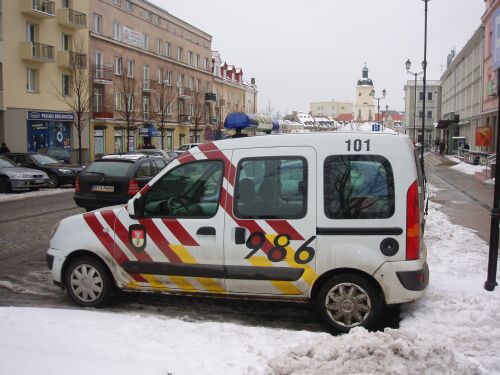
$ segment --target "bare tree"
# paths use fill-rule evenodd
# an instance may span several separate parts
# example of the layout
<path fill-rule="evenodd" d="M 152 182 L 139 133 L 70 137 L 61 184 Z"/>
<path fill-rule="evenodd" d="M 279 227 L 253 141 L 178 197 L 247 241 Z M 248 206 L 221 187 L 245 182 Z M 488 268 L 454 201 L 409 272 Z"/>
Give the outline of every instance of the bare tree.
<path fill-rule="evenodd" d="M 127 151 L 134 151 L 130 149 L 130 138 L 135 132 L 135 125 L 141 111 L 141 86 L 138 81 L 132 76 L 133 72 L 128 72 L 122 71 L 122 75 L 115 76 L 114 83 L 115 93 L 119 96 L 115 101 L 115 111 L 118 115 L 118 118 L 125 123 L 126 131 L 126 135 Z M 129 61 L 125 59 L 124 61 Z"/>
<path fill-rule="evenodd" d="M 166 77 L 169 79 L 164 79 L 164 77 L 160 77 L 162 81 L 158 83 L 155 95 L 155 99 L 157 107 L 155 116 L 161 136 L 161 148 L 164 149 L 164 138 L 167 127 L 169 117 L 171 117 L 173 112 L 173 103 L 175 103 L 177 95 L 177 89 L 170 80 L 169 76 Z"/>
<path fill-rule="evenodd" d="M 269 117 L 279 119 L 280 119 L 284 116 L 282 116 L 280 111 L 279 110 L 275 110 L 274 106 L 272 105 L 270 101 L 269 101 L 264 108 L 259 114 Z"/>
<path fill-rule="evenodd" d="M 205 100 L 204 93 L 202 93 L 198 90 L 192 92 L 192 99 L 190 104 L 192 105 L 191 120 L 191 124 L 193 125 L 194 141 L 196 142 L 198 134 L 201 130 L 202 125 L 206 123 L 205 119 L 206 115 Z"/>
<path fill-rule="evenodd" d="M 74 119 L 72 124 L 76 129 L 78 141 L 78 165 L 81 166 L 83 162 L 82 135 L 83 131 L 88 124 L 90 108 L 91 109 L 93 73 L 94 69 L 87 66 L 86 46 L 82 40 L 78 40 L 73 43 L 73 51 L 63 51 L 66 65 L 66 69 L 61 88 L 52 81 L 52 90 L 51 94 L 56 97 L 66 105 L 70 111 L 74 113 Z"/>

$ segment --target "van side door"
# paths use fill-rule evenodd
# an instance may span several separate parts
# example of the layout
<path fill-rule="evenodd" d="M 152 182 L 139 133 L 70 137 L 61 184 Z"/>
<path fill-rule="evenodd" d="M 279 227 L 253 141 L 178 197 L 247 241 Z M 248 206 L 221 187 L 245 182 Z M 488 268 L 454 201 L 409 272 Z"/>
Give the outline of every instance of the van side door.
<path fill-rule="evenodd" d="M 227 291 L 235 293 L 304 296 L 316 278 L 316 158 L 315 149 L 308 147 L 277 147 L 271 148 L 238 149 L 233 152 L 232 164 L 234 169 L 229 178 L 225 220 L 224 253 Z"/>

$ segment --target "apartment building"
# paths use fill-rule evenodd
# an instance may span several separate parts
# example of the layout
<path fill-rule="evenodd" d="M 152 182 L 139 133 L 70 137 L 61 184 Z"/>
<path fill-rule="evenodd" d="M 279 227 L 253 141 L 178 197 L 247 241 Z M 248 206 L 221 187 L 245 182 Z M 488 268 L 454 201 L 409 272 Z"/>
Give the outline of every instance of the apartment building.
<path fill-rule="evenodd" d="M 484 27 L 480 26 L 459 53 L 454 57 L 454 51 L 449 55 L 447 67 L 441 78 L 442 86 L 442 96 L 441 103 L 444 122 L 440 120 L 436 127 L 441 130 L 437 137 L 445 142 L 450 153 L 455 151 L 459 145 L 456 137 L 463 137 L 473 150 L 479 149 L 475 142 L 477 129 L 483 126 L 482 112 L 483 92 Z"/>
<path fill-rule="evenodd" d="M 310 112 L 312 116 L 320 116 L 327 117 L 331 119 L 340 117 L 342 115 L 351 115 L 353 112 L 353 102 L 326 101 L 322 101 L 320 102 L 310 102 Z"/>
<path fill-rule="evenodd" d="M 93 105 L 90 124 L 90 158 L 113 152 L 123 152 L 141 147 L 176 148 L 185 143 L 204 141 L 206 127 L 214 116 L 215 95 L 212 72 L 212 37 L 205 32 L 175 17 L 163 9 L 143 0 L 91 0 L 90 45 L 90 59 L 93 72 Z"/>
<path fill-rule="evenodd" d="M 2 0 L 0 6 L 0 142 L 5 142 L 12 151 L 45 151 L 51 149 L 65 149 L 73 151 L 73 157 L 76 161 L 77 133 L 73 125 L 75 114 L 64 99 L 72 95 L 72 77 L 69 69 L 77 64 L 79 69 L 86 70 L 88 39 L 87 16 L 89 12 L 89 0 Z M 88 149 L 88 129 L 84 129 L 82 148 Z"/>

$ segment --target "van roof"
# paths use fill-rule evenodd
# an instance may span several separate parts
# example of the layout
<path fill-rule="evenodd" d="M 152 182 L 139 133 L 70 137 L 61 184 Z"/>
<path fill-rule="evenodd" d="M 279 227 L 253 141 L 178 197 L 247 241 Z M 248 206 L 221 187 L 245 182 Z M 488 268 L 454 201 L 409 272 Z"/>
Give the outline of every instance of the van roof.
<path fill-rule="evenodd" d="M 226 139 L 212 142 L 220 149 L 245 148 L 268 147 L 300 146 L 325 145 L 334 143 L 337 144 L 345 142 L 344 140 L 356 138 L 364 139 L 376 137 L 384 139 L 384 143 L 390 144 L 403 143 L 411 143 L 410 139 L 407 135 L 401 134 L 394 134 L 378 132 L 348 131 L 334 131 L 330 132 L 326 131 L 317 133 L 308 133 L 274 134 L 262 136 L 254 136 Z"/>

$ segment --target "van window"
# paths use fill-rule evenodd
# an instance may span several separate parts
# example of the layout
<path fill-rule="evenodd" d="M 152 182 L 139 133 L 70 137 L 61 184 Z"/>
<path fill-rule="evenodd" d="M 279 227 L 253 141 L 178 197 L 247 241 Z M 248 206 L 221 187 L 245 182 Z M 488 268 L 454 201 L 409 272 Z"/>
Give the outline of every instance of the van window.
<path fill-rule="evenodd" d="M 393 215 L 395 203 L 394 190 L 394 181 L 392 168 L 388 160 L 381 156 L 363 155 L 336 155 L 326 158 L 324 165 L 324 210 L 327 217 L 333 219 L 379 219 L 388 218 Z"/>
<path fill-rule="evenodd" d="M 145 217 L 186 217 L 206 218 L 213 217 L 217 212 L 224 166 L 223 161 L 213 160 L 208 161 L 201 161 L 188 164 L 184 164 L 170 171 L 159 179 L 151 188 L 147 194 L 145 200 Z"/>
<path fill-rule="evenodd" d="M 234 211 L 236 217 L 244 219 L 299 219 L 305 216 L 307 209 L 307 161 L 301 157 L 271 157 L 267 158 L 242 159 L 238 166 L 238 173 L 236 182 Z"/>

